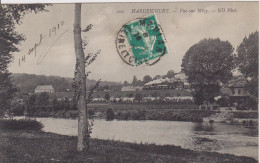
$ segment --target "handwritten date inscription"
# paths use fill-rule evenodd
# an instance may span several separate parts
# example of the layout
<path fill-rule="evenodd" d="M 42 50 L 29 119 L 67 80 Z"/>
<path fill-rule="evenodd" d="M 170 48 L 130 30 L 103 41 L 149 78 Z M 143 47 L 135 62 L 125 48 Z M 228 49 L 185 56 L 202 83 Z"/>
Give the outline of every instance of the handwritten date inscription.
<path fill-rule="evenodd" d="M 36 58 L 37 54 L 37 48 L 41 46 L 43 42 L 43 40 L 47 40 L 51 38 L 57 36 L 55 35 L 59 33 L 57 32 L 61 30 L 63 25 L 64 25 L 64 21 L 61 21 L 61 22 L 57 24 L 57 25 L 50 28 L 49 27 L 48 36 L 46 35 L 48 34 L 43 35 L 45 34 L 40 34 L 39 39 L 38 41 L 34 43 L 33 47 L 28 50 L 27 55 L 31 55 L 34 52 Z M 19 67 L 21 63 L 21 62 L 25 62 L 25 57 L 27 56 L 23 55 L 20 60 L 20 57 L 19 60 Z M 62 35 L 68 31 L 67 29 L 66 31 L 61 34 Z M 60 37 L 61 36 L 58 36 L 58 40 Z M 57 40 L 54 41 L 57 42 Z M 37 64 L 39 63 L 38 61 Z"/>

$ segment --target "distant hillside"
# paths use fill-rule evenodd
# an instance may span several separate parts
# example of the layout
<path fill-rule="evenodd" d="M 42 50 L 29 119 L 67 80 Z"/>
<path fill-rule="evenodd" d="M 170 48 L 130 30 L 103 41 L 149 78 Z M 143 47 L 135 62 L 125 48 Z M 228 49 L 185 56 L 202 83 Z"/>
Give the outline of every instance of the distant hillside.
<path fill-rule="evenodd" d="M 41 75 L 29 74 L 21 73 L 23 74 L 15 73 L 11 75 L 11 79 L 13 83 L 14 84 L 19 88 L 20 92 L 25 92 L 32 93 L 38 84 L 39 85 L 52 85 L 56 91 L 62 92 L 68 90 L 66 89 L 72 90 L 72 87 L 73 79 L 71 78 L 56 76 L 49 76 Z M 102 81 L 100 85 L 101 87 L 107 85 L 112 86 L 110 85 L 121 86 L 121 84 L 116 82 L 112 82 Z M 87 79 L 87 88 L 91 87 L 91 86 L 95 85 L 96 81 L 97 80 L 93 80 Z"/>

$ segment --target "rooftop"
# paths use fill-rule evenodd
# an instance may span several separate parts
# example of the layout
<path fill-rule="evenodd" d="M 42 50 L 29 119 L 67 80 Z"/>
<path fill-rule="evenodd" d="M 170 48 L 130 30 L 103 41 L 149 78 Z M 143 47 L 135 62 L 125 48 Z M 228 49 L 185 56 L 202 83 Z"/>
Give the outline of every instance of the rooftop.
<path fill-rule="evenodd" d="M 53 86 L 51 85 L 39 85 L 34 89 L 37 90 L 54 90 Z"/>

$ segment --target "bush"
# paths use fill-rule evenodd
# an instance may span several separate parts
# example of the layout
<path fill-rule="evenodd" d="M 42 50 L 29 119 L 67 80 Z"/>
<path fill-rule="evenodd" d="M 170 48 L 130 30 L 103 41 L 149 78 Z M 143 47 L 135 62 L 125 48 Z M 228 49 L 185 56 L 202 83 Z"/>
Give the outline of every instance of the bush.
<path fill-rule="evenodd" d="M 13 130 L 41 130 L 43 127 L 42 123 L 39 122 L 35 120 L 25 119 L 16 120 L 12 119 L 1 119 L 0 122 L 0 129 Z"/>
<path fill-rule="evenodd" d="M 14 116 L 20 116 L 24 115 L 25 107 L 24 105 L 19 104 L 17 105 L 13 108 L 12 108 L 11 112 L 12 112 Z"/>
<path fill-rule="evenodd" d="M 114 118 L 114 112 L 112 108 L 108 108 L 106 111 L 106 120 L 113 120 Z"/>
<path fill-rule="evenodd" d="M 89 117 L 93 117 L 95 113 L 94 109 L 88 109 L 88 115 Z"/>

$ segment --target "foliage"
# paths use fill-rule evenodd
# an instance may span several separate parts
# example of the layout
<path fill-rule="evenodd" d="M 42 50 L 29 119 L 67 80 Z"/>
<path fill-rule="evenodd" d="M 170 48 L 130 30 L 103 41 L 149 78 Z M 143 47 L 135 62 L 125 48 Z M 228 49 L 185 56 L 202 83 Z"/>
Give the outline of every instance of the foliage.
<path fill-rule="evenodd" d="M 25 107 L 25 105 L 17 103 L 16 103 L 12 106 L 11 111 L 11 113 L 15 116 L 20 116 L 24 115 Z"/>
<path fill-rule="evenodd" d="M 239 69 L 245 76 L 250 78 L 251 79 L 248 85 L 250 93 L 256 97 L 258 97 L 258 76 L 259 54 L 259 32 L 257 31 L 253 33 L 252 33 L 247 37 L 244 38 L 242 43 L 238 46 L 237 50 L 237 54 L 236 63 Z"/>
<path fill-rule="evenodd" d="M 31 115 L 35 113 L 36 111 L 36 106 L 35 108 L 36 104 L 37 96 L 38 95 L 34 94 L 30 96 L 29 97 L 26 101 L 25 103 L 27 108 L 27 114 Z"/>
<path fill-rule="evenodd" d="M 144 84 L 149 82 L 153 80 L 152 79 L 151 76 L 147 75 L 143 77 L 143 82 Z"/>
<path fill-rule="evenodd" d="M 132 85 L 136 86 L 134 85 L 137 85 L 137 77 L 135 75 L 133 76 Z"/>
<path fill-rule="evenodd" d="M 142 98 L 143 98 L 142 95 L 143 94 L 137 93 L 136 92 L 134 100 L 140 102 L 141 102 Z"/>
<path fill-rule="evenodd" d="M 27 119 L 22 119 L 18 120 L 12 119 L 1 119 L 0 122 L 0 129 L 13 130 L 41 130 L 43 127 L 43 125 L 39 122 L 35 120 Z"/>
<path fill-rule="evenodd" d="M 132 93 L 127 93 L 127 97 L 130 98 L 134 96 L 134 94 Z"/>
<path fill-rule="evenodd" d="M 88 115 L 89 117 L 93 117 L 95 113 L 94 109 L 90 109 L 92 108 L 88 109 Z"/>
<path fill-rule="evenodd" d="M 176 74 L 175 73 L 173 70 L 169 70 L 166 75 L 166 77 L 170 78 L 174 78 Z"/>
<path fill-rule="evenodd" d="M 155 80 L 156 80 L 162 77 L 161 75 L 157 75 L 152 79 Z"/>
<path fill-rule="evenodd" d="M 256 98 L 252 97 L 250 97 L 247 102 L 247 104 L 248 108 L 253 110 L 257 110 L 258 106 L 258 100 L 257 102 Z"/>
<path fill-rule="evenodd" d="M 213 84 L 221 82 L 226 83 L 232 76 L 232 71 L 235 67 L 233 54 L 233 48 L 231 44 L 227 41 L 222 41 L 218 39 L 205 39 L 194 45 L 186 52 L 184 57 L 182 61 L 182 70 L 188 78 L 188 81 L 192 84 L 194 83 Z"/>
<path fill-rule="evenodd" d="M 225 96 L 220 98 L 215 102 L 218 102 L 216 103 L 222 107 L 229 107 L 231 103 L 229 98 Z"/>
<path fill-rule="evenodd" d="M 72 80 L 71 78 L 67 78 L 55 76 L 36 75 L 34 74 L 12 74 L 11 77 L 12 81 L 14 84 L 19 86 L 20 93 L 21 92 L 26 92 L 30 93 L 34 92 L 35 89 L 37 85 L 51 85 L 54 87 L 55 91 L 62 92 L 64 92 L 68 90 L 72 90 Z"/>
<path fill-rule="evenodd" d="M 126 81 L 124 81 L 123 85 L 126 86 L 128 86 L 130 84 Z"/>
<path fill-rule="evenodd" d="M 4 113 L 4 111 L 9 110 L 11 107 L 11 99 L 12 99 L 14 94 L 16 91 L 16 89 L 11 82 L 10 77 L 10 73 L 6 72 L 1 72 L 0 70 L 0 118 Z M 1 57 L 1 53 L 0 55 Z"/>
<path fill-rule="evenodd" d="M 232 71 L 235 67 L 233 52 L 233 48 L 231 44 L 227 41 L 222 41 L 218 39 L 203 39 L 198 43 L 194 45 L 186 52 L 184 57 L 182 61 L 182 70 L 188 78 L 189 82 L 195 90 L 194 98 L 196 103 L 200 105 L 204 100 L 211 103 L 214 101 L 214 97 L 219 94 L 220 88 L 220 83 L 226 83 L 232 76 Z"/>
<path fill-rule="evenodd" d="M 16 89 L 15 88 L 11 82 L 10 78 L 10 74 L 7 69 L 8 65 L 12 60 L 13 56 L 11 55 L 15 52 L 18 52 L 19 50 L 17 46 L 25 39 L 24 36 L 23 36 L 15 31 L 15 25 L 20 23 L 21 18 L 26 14 L 33 12 L 37 13 L 39 12 L 46 11 L 45 8 L 46 5 L 36 4 L 34 5 L 0 5 L 0 40 L 1 41 L 0 48 L 0 111 L 1 109 L 0 114 L 5 112 L 3 111 L 10 109 L 11 100 Z"/>
<path fill-rule="evenodd" d="M 166 110 L 161 110 L 159 109 L 157 110 L 141 109 L 136 111 L 131 110 L 123 111 L 115 111 L 115 119 L 122 120 L 156 120 L 179 121 L 185 121 L 198 122 L 202 122 L 203 118 L 202 120 L 203 117 L 207 117 L 214 113 L 214 111 L 208 110 L 190 110 L 186 109 Z"/>
<path fill-rule="evenodd" d="M 201 105 L 202 105 L 205 100 L 204 96 L 203 95 L 203 89 L 199 88 L 201 87 L 195 87 L 193 84 L 194 90 L 194 92 L 192 94 L 194 101 L 195 104 L 200 106 Z"/>
<path fill-rule="evenodd" d="M 56 96 L 52 97 L 51 98 L 50 94 L 43 92 L 44 93 L 37 94 L 33 94 L 28 97 L 25 101 L 26 111 L 29 116 L 51 116 L 51 115 L 59 112 L 60 111 L 66 111 L 64 112 L 71 110 L 77 110 L 76 106 L 74 101 L 71 101 L 66 97 L 63 99 L 58 100 Z"/>
<path fill-rule="evenodd" d="M 54 97 L 52 101 L 52 110 L 54 110 L 59 107 L 59 103 L 58 102 L 57 97 Z"/>
<path fill-rule="evenodd" d="M 114 119 L 114 112 L 112 108 L 108 108 L 106 111 L 106 120 L 109 120 L 107 121 L 112 120 Z"/>
<path fill-rule="evenodd" d="M 38 106 L 44 106 L 48 105 L 49 101 L 49 94 L 47 92 L 43 92 L 39 94 L 37 98 L 36 103 Z"/>
<path fill-rule="evenodd" d="M 108 101 L 110 100 L 110 96 L 108 92 L 107 91 L 104 98 L 107 102 Z"/>
<path fill-rule="evenodd" d="M 254 111 L 235 111 L 237 112 L 233 112 L 233 114 L 234 118 L 247 119 L 258 119 L 258 112 Z"/>
<path fill-rule="evenodd" d="M 55 76 L 47 76 L 43 75 L 27 74 L 24 73 L 20 74 L 12 74 L 11 76 L 11 80 L 15 86 L 16 84 L 21 92 L 25 92 L 30 93 L 34 92 L 35 89 L 37 85 L 52 85 L 57 92 L 63 92 L 72 91 L 72 86 L 73 80 L 72 78 Z M 100 87 L 96 90 L 102 91 L 106 89 L 119 90 L 120 90 L 122 85 L 118 82 L 114 82 L 104 81 L 100 84 Z M 95 80 L 90 79 L 86 79 L 87 81 L 87 89 L 91 88 L 95 85 L 97 81 Z"/>
<path fill-rule="evenodd" d="M 159 92 L 154 92 L 150 95 L 153 97 L 160 97 L 160 96 Z"/>

